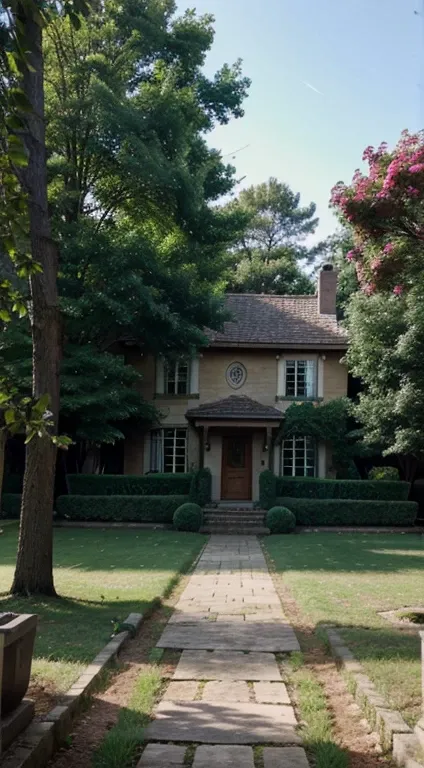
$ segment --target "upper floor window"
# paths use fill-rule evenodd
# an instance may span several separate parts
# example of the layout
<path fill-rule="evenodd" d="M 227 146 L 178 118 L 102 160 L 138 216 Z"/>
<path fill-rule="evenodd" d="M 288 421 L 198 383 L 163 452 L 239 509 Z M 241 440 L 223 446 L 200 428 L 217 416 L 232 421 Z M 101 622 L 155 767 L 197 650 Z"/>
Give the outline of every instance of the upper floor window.
<path fill-rule="evenodd" d="M 312 397 L 316 396 L 316 364 L 314 360 L 286 360 L 285 387 L 285 392 L 286 396 L 299 397 Z"/>
<path fill-rule="evenodd" d="M 308 437 L 302 436 L 294 436 L 283 441 L 281 453 L 281 465 L 280 474 L 287 476 L 297 476 L 314 477 L 316 473 L 316 445 L 314 440 Z"/>
<path fill-rule="evenodd" d="M 189 368 L 189 362 L 182 360 L 177 361 L 169 361 L 165 363 L 164 370 L 164 393 L 172 395 L 176 394 L 180 395 L 189 393 L 189 377 L 190 373 Z"/>
<path fill-rule="evenodd" d="M 184 428 L 166 428 L 151 431 L 150 471 L 154 472 L 177 473 L 183 473 L 187 471 L 187 430 Z"/>

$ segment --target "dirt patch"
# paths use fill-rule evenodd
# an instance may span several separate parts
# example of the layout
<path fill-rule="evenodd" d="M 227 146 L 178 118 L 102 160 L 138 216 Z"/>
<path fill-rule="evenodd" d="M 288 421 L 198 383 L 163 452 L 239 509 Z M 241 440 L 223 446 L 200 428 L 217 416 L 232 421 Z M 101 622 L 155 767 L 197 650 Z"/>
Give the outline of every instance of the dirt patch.
<path fill-rule="evenodd" d="M 29 686 L 25 697 L 34 700 L 35 709 L 35 713 L 37 716 L 44 715 L 54 707 L 60 695 L 52 682 L 42 682 L 32 681 Z"/>
<path fill-rule="evenodd" d="M 282 602 L 284 610 L 298 637 L 304 657 L 305 668 L 311 670 L 323 687 L 332 718 L 334 739 L 348 754 L 350 768 L 394 768 L 394 763 L 388 758 L 382 755 L 377 735 L 371 732 L 368 724 L 347 688 L 343 678 L 337 669 L 324 644 L 315 633 L 315 626 L 303 616 L 296 602 L 281 577 L 274 572 L 270 568 L 276 588 Z"/>
<path fill-rule="evenodd" d="M 156 654 L 152 650 L 170 617 L 171 610 L 186 585 L 188 576 L 182 578 L 178 586 L 171 596 L 142 624 L 139 633 L 122 651 L 119 658 L 119 667 L 107 686 L 105 690 L 94 695 L 89 709 L 76 723 L 73 731 L 69 738 L 69 746 L 61 749 L 49 763 L 49 768 L 90 768 L 94 751 L 102 741 L 105 735 L 117 722 L 121 708 L 127 706 L 136 680 L 140 674 L 151 667 L 151 663 L 158 660 Z M 160 660 L 161 674 L 165 677 L 172 676 L 179 654 L 164 654 Z"/>

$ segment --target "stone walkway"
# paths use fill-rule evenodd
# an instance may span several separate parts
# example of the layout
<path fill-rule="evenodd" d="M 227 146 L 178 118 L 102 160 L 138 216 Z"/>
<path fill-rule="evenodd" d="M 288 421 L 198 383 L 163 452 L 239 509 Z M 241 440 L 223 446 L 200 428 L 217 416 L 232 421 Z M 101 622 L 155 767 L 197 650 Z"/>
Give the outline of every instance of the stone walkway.
<path fill-rule="evenodd" d="M 308 768 L 308 762 L 296 730 L 297 722 L 275 653 L 285 653 L 300 649 L 295 634 L 285 618 L 258 540 L 252 536 L 212 536 L 201 557 L 194 573 L 157 645 L 161 648 L 180 649 L 182 653 L 173 678 L 155 712 L 155 718 L 146 730 L 145 737 L 148 742 L 137 768 L 175 768 L 185 766 L 187 744 L 197 745 L 192 768 L 255 768 L 254 745 L 263 745 L 262 758 L 264 768 Z"/>

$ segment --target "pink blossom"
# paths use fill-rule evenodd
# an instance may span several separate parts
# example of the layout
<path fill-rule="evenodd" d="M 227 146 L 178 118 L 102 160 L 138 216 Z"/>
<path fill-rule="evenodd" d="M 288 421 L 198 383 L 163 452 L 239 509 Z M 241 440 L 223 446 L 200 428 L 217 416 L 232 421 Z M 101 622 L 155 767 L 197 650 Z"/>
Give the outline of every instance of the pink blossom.
<path fill-rule="evenodd" d="M 424 163 L 418 163 L 414 165 L 413 165 L 409 168 L 409 172 L 412 173 L 418 173 L 424 170 Z"/>
<path fill-rule="evenodd" d="M 383 249 L 383 253 L 387 254 L 392 253 L 395 247 L 393 243 L 390 242 L 386 244 Z"/>
<path fill-rule="evenodd" d="M 408 186 L 406 192 L 411 196 L 416 196 L 420 194 L 419 190 L 415 188 L 412 186 Z"/>
<path fill-rule="evenodd" d="M 376 288 L 375 284 L 373 283 L 366 283 L 364 287 L 363 286 L 363 291 L 367 296 L 371 295 L 375 292 Z"/>
<path fill-rule="evenodd" d="M 395 296 L 399 296 L 402 295 L 404 289 L 403 286 L 398 284 L 393 289 L 393 293 Z"/>
<path fill-rule="evenodd" d="M 373 272 L 377 272 L 381 267 L 383 263 L 382 259 L 379 257 L 377 257 L 371 262 L 370 267 Z"/>

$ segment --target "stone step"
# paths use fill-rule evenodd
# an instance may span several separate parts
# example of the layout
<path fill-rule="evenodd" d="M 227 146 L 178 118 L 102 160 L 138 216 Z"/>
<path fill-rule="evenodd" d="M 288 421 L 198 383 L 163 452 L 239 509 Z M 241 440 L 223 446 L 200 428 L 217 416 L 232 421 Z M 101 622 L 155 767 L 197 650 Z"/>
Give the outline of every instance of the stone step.
<path fill-rule="evenodd" d="M 205 525 L 200 530 L 201 533 L 205 533 L 217 535 L 238 535 L 242 536 L 253 535 L 268 535 L 270 532 L 269 528 L 256 526 L 244 527 L 240 525 L 236 526 L 214 525 Z"/>
<path fill-rule="evenodd" d="M 264 524 L 264 516 L 244 516 L 236 517 L 231 515 L 227 516 L 215 515 L 205 515 L 204 519 L 206 523 L 217 524 L 224 524 L 224 525 L 237 523 L 236 524 L 252 523 L 258 525 Z"/>
<path fill-rule="evenodd" d="M 265 510 L 260 509 L 246 506 L 230 506 L 226 507 L 219 505 L 215 506 L 207 505 L 203 508 L 205 513 L 230 514 L 248 513 L 255 514 L 265 514 Z"/>

